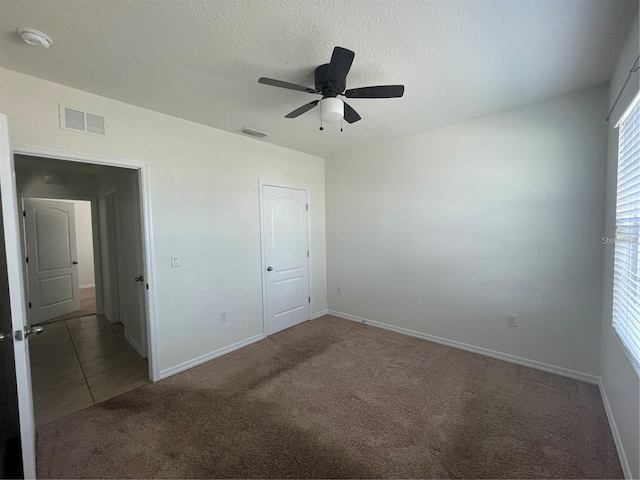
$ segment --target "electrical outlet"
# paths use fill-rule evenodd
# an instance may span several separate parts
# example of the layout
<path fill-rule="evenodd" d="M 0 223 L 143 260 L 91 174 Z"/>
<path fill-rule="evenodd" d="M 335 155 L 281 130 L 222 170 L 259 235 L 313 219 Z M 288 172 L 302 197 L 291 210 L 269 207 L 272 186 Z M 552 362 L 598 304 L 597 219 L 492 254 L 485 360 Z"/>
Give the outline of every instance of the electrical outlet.
<path fill-rule="evenodd" d="M 178 256 L 171 256 L 171 266 L 175 268 L 180 266 L 180 260 Z"/>
<path fill-rule="evenodd" d="M 510 327 L 516 327 L 518 326 L 517 315 L 512 314 L 508 314 L 507 317 L 507 326 Z"/>
<path fill-rule="evenodd" d="M 223 312 L 225 311 L 221 312 L 220 313 L 220 322 L 222 323 L 227 322 L 227 312 Z"/>
<path fill-rule="evenodd" d="M 342 295 L 343 291 L 342 293 L 342 288 L 343 287 L 339 286 L 337 288 L 337 294 Z"/>

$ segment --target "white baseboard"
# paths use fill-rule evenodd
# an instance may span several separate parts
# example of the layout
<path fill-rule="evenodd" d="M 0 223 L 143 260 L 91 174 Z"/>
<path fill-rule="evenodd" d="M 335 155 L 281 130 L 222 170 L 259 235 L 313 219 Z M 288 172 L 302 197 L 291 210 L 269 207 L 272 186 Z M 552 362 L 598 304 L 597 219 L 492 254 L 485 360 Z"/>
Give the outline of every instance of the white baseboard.
<path fill-rule="evenodd" d="M 576 371 L 562 367 L 548 364 L 480 347 L 420 332 L 376 321 L 371 320 L 340 312 L 328 310 L 328 314 L 345 319 L 366 324 L 380 328 L 415 337 L 452 347 L 517 364 L 556 374 L 598 385 L 600 380 L 598 376 Z"/>
<path fill-rule="evenodd" d="M 625 478 L 626 479 L 632 479 L 632 473 L 625 453 L 623 444 L 611 408 L 604 385 L 601 379 L 599 381 L 599 388 L 604 406 L 614 441 L 620 462 Z"/>
<path fill-rule="evenodd" d="M 104 310 L 102 313 L 105 317 L 111 324 L 116 323 L 111 318 L 111 314 L 108 310 Z"/>
<path fill-rule="evenodd" d="M 314 313 L 311 318 L 313 320 L 319 318 L 328 314 L 328 310 L 326 309 L 319 312 Z"/>
<path fill-rule="evenodd" d="M 136 351 L 142 358 L 146 358 L 147 356 L 146 352 L 144 352 L 144 350 L 140 344 L 136 341 L 127 333 L 125 328 L 125 338 Z"/>
<path fill-rule="evenodd" d="M 230 345 L 179 364 L 175 366 L 160 371 L 160 380 L 201 364 L 226 354 L 261 340 L 264 339 L 264 334 L 262 333 L 253 336 Z"/>
<path fill-rule="evenodd" d="M 95 288 L 95 282 L 94 284 L 80 285 L 79 287 L 80 289 L 89 288 Z"/>

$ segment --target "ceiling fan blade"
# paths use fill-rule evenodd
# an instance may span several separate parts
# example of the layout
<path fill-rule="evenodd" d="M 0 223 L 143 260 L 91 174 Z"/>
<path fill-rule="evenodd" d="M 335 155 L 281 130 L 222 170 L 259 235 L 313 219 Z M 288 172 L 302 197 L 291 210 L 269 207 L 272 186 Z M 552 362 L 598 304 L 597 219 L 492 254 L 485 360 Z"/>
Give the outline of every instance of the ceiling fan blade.
<path fill-rule="evenodd" d="M 355 55 L 353 51 L 346 49 L 342 47 L 336 46 L 333 51 L 328 72 L 329 79 L 345 83 L 346 78 L 354 59 Z"/>
<path fill-rule="evenodd" d="M 310 110 L 316 106 L 319 102 L 319 100 L 318 100 L 311 102 L 295 110 L 286 115 L 285 118 L 295 118 Z"/>
<path fill-rule="evenodd" d="M 344 95 L 348 98 L 398 98 L 403 96 L 404 90 L 404 85 L 388 85 L 384 86 L 374 86 L 351 89 L 345 90 Z"/>
<path fill-rule="evenodd" d="M 261 77 L 258 81 L 259 83 L 276 87 L 288 89 L 310 93 L 319 93 L 315 89 L 291 83 L 264 77 Z"/>
<path fill-rule="evenodd" d="M 345 102 L 343 102 L 344 104 L 344 118 L 349 124 L 354 123 L 360 120 L 361 118 L 359 114 L 349 105 Z"/>

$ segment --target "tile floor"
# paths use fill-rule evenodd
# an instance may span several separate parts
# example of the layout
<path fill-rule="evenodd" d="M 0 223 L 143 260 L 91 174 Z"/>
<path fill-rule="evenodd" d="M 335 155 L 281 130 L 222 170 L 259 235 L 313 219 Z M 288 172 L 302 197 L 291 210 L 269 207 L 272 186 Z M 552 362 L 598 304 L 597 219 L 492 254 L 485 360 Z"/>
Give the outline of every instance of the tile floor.
<path fill-rule="evenodd" d="M 84 317 L 42 325 L 45 330 L 39 335 L 30 337 L 30 353 L 36 423 L 40 426 L 149 383 L 147 361 L 139 356 L 124 337 L 124 329 L 122 324 L 112 324 L 103 316 L 91 315 Z"/>

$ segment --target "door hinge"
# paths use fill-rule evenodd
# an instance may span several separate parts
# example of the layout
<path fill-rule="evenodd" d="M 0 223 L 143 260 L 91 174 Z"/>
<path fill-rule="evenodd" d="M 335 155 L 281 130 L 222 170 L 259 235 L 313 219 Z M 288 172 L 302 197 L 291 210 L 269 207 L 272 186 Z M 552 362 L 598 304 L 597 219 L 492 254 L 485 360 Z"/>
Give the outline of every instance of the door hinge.
<path fill-rule="evenodd" d="M 311 302 L 311 298 L 309 295 L 308 300 L 309 298 L 309 304 Z"/>
<path fill-rule="evenodd" d="M 306 209 L 308 212 L 309 208 L 309 206 L 307 203 L 306 205 Z"/>
<path fill-rule="evenodd" d="M 33 303 L 29 302 L 28 305 L 28 306 L 31 310 L 32 307 L 32 304 Z"/>
<path fill-rule="evenodd" d="M 27 257 L 25 259 L 27 264 L 28 262 L 29 264 L 29 258 Z"/>
<path fill-rule="evenodd" d="M 26 217 L 26 211 L 23 210 L 23 217 Z"/>
<path fill-rule="evenodd" d="M 310 257 L 310 253 L 308 249 L 307 254 L 308 259 Z"/>

